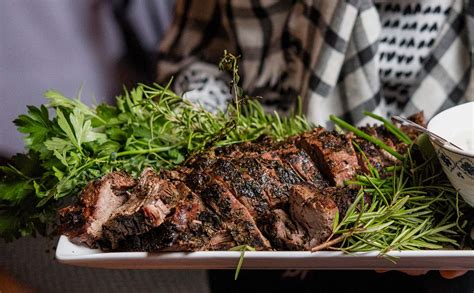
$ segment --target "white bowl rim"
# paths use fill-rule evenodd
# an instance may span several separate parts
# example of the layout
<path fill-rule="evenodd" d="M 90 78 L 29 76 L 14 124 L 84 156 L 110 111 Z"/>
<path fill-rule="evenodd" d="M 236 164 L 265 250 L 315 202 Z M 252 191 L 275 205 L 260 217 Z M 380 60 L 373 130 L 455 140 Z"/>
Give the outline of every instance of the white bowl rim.
<path fill-rule="evenodd" d="M 447 145 L 441 143 L 437 140 L 430 137 L 429 136 L 430 141 L 436 144 L 443 149 L 456 154 L 469 157 L 474 159 L 474 153 L 472 152 L 457 149 L 457 148 Z M 430 123 L 432 126 L 432 121 L 434 120 L 442 114 L 446 114 L 446 112 L 454 110 L 458 108 L 461 108 L 470 106 L 474 106 L 474 101 L 472 102 L 467 102 L 450 108 L 446 109 L 432 117 L 429 122 L 426 129 L 430 130 Z"/>

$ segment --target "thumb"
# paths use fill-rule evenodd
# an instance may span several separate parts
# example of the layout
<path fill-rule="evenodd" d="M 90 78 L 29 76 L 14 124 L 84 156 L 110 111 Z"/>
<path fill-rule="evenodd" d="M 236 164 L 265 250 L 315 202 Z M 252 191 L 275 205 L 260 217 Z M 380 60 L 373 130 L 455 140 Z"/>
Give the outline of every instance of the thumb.
<path fill-rule="evenodd" d="M 468 271 L 466 270 L 441 270 L 440 273 L 441 276 L 446 279 L 453 279 L 463 275 Z"/>

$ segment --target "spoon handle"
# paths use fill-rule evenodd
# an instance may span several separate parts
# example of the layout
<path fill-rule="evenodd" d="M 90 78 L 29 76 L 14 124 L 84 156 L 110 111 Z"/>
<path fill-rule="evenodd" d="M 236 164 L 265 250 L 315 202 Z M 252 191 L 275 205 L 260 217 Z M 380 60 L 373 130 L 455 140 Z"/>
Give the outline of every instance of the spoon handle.
<path fill-rule="evenodd" d="M 400 116 L 393 115 L 392 118 L 403 125 L 409 126 L 428 135 L 444 144 L 448 144 L 460 150 L 464 150 L 463 149 L 453 143 L 430 131 L 424 127 L 414 122 Z"/>

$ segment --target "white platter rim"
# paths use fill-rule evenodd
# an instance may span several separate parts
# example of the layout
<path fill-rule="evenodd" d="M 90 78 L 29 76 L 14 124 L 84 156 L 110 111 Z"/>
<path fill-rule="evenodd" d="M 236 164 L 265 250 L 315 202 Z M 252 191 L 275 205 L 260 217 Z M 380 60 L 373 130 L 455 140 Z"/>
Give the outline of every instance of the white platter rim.
<path fill-rule="evenodd" d="M 62 235 L 59 240 L 56 251 L 56 259 L 65 261 L 70 260 L 95 260 L 102 259 L 106 260 L 121 259 L 140 259 L 147 258 L 166 259 L 183 258 L 192 259 L 215 258 L 233 258 L 240 257 L 241 252 L 237 251 L 207 251 L 185 252 L 158 252 L 154 253 L 146 252 L 105 252 L 95 249 L 91 249 L 71 243 L 67 237 Z M 378 251 L 360 252 L 348 254 L 340 251 L 320 251 L 316 252 L 304 251 L 245 251 L 245 259 L 260 258 L 258 259 L 273 258 L 284 259 L 301 258 L 383 258 Z M 387 255 L 397 258 L 411 257 L 437 257 L 441 258 L 464 257 L 472 258 L 474 268 L 474 250 L 421 250 L 399 251 L 390 251 Z M 65 246 L 73 246 L 83 252 L 73 253 L 69 253 L 65 252 Z"/>

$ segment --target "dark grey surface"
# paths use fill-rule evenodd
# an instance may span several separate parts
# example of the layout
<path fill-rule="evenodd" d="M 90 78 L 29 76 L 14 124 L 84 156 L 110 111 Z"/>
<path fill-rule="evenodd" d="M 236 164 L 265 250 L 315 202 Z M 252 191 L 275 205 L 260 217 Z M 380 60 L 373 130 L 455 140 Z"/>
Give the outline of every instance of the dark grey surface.
<path fill-rule="evenodd" d="M 0 242 L 0 269 L 5 270 L 22 283 L 34 288 L 42 292 L 85 292 L 89 293 L 98 292 L 190 292 L 210 292 L 206 271 L 190 270 L 118 270 L 85 268 L 66 265 L 58 263 L 54 258 L 55 248 L 57 241 L 44 238 L 25 238 L 10 243 Z"/>
<path fill-rule="evenodd" d="M 392 271 L 384 273 L 377 273 L 373 271 L 335 271 L 325 270 L 302 271 L 297 274 L 290 274 L 281 270 L 263 271 L 241 270 L 238 281 L 232 282 L 233 271 L 209 271 L 212 292 L 217 293 L 263 292 L 282 293 L 294 292 L 303 293 L 331 293 L 335 292 L 354 293 L 447 293 L 474 293 L 474 271 L 469 272 L 462 276 L 452 280 L 443 279 L 437 271 L 430 271 L 426 275 L 416 276 L 410 276 L 402 272 Z"/>

